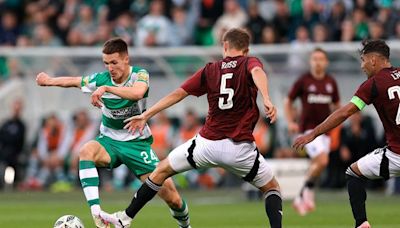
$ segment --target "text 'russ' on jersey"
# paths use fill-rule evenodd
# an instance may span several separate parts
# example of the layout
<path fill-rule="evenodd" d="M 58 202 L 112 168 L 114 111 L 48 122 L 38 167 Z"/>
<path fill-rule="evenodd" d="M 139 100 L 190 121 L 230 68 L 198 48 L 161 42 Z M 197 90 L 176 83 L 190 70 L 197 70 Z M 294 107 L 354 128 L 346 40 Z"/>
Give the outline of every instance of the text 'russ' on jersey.
<path fill-rule="evenodd" d="M 235 59 L 234 61 L 226 62 L 222 62 L 221 67 L 221 69 L 223 69 L 236 68 L 237 64 L 237 62 Z"/>

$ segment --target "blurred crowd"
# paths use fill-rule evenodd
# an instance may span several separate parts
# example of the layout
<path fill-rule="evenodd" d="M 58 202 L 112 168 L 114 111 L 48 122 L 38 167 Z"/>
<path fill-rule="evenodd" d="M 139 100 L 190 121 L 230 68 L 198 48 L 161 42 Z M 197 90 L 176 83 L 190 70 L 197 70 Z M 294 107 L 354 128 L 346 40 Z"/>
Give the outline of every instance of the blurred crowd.
<path fill-rule="evenodd" d="M 218 45 L 223 31 L 235 27 L 246 27 L 252 34 L 252 43 L 259 44 L 293 43 L 294 47 L 313 42 L 345 42 L 361 40 L 367 38 L 400 39 L 400 0 L 220 0 L 73 0 L 38 0 L 34 1 L 14 0 L 2 0 L 0 4 L 0 46 L 92 46 L 101 45 L 112 36 L 120 36 L 131 46 L 153 46 Z M 77 157 L 80 146 L 95 136 L 98 130 L 98 120 L 91 119 L 86 110 L 78 110 L 70 120 L 62 120 L 55 114 L 45 117 L 32 143 L 27 141 L 25 124 L 20 116 L 23 105 L 21 101 L 15 101 L 12 106 L 13 115 L 0 125 L 0 188 L 7 185 L 7 166 L 15 169 L 13 185 L 20 190 L 36 190 L 49 189 L 55 191 L 65 191 L 77 186 Z M 371 117 L 355 114 L 346 125 L 331 132 L 332 141 L 329 165 L 320 183 L 322 187 L 341 188 L 345 185 L 344 172 L 347 166 L 374 148 L 384 144 L 384 140 L 375 128 Z M 161 159 L 165 158 L 171 149 L 194 136 L 202 126 L 205 118 L 188 109 L 183 118 L 175 118 L 162 113 L 153 118 L 150 124 L 154 139 L 153 149 Z M 265 119 L 260 118 L 254 132 L 257 145 L 261 153 L 267 158 L 284 158 L 303 157 L 307 155 L 295 153 L 291 148 L 292 139 L 286 130 L 285 121 L 280 120 L 274 125 L 268 125 Z M 230 185 L 228 175 L 220 168 L 187 172 L 174 178 L 179 187 L 212 188 L 222 185 Z M 102 186 L 108 190 L 138 186 L 137 181 L 126 169 L 122 168 L 111 172 L 104 171 Z M 5 67 L 5 58 L 0 57 L 0 76 L 7 74 L 6 70 L 14 67 Z M 384 184 L 373 181 L 371 188 L 381 188 Z"/>
<path fill-rule="evenodd" d="M 299 43 L 336 41 L 347 42 L 369 38 L 400 39 L 400 0 L 98 0 L 36 0 L 32 1 L 20 0 L 2 0 L 0 4 L 1 21 L 0 26 L 0 45 L 5 46 L 91 46 L 102 45 L 104 41 L 114 36 L 121 36 L 130 46 L 172 46 L 195 45 L 213 45 L 218 44 L 224 31 L 234 27 L 246 27 L 253 36 L 252 42 L 256 44 L 269 44 L 295 42 Z"/>
<path fill-rule="evenodd" d="M 55 114 L 51 114 L 45 117 L 32 142 L 26 139 L 25 123 L 21 118 L 23 103 L 17 99 L 12 105 L 12 115 L 0 125 L 0 189 L 9 184 L 13 188 L 21 191 L 34 190 L 68 191 L 79 187 L 78 168 L 78 160 L 79 148 L 98 134 L 99 120 L 91 119 L 86 110 L 79 110 L 68 120 L 63 120 Z M 356 112 L 344 126 L 337 128 L 330 133 L 332 143 L 331 145 L 330 162 L 320 182 L 320 187 L 333 188 L 343 188 L 345 184 L 345 170 L 349 165 L 375 148 L 385 144 L 385 140 L 378 132 L 371 117 Z M 162 112 L 151 119 L 150 125 L 154 140 L 152 147 L 160 159 L 164 159 L 172 149 L 196 135 L 204 122 L 204 117 L 200 117 L 192 110 L 188 109 L 182 118 L 171 117 Z M 269 125 L 266 119 L 260 118 L 253 133 L 258 148 L 265 158 L 306 158 L 305 154 L 293 151 L 291 144 L 294 136 L 289 135 L 283 120 L 278 120 L 277 124 Z M 214 168 L 203 170 L 193 170 L 174 177 L 176 184 L 182 188 L 196 188 L 211 189 L 221 186 L 232 186 L 241 184 L 240 180 L 233 178 L 221 168 Z M 108 191 L 117 190 L 130 187 L 135 188 L 139 186 L 138 180 L 123 166 L 111 172 L 106 169 L 100 169 L 102 187 Z M 369 186 L 374 189 L 383 189 L 385 184 L 381 181 L 372 181 Z M 10 183 L 6 183 L 9 175 L 5 171 L 7 167 L 13 167 L 15 173 Z M 400 185 L 395 182 L 390 191 L 398 191 Z"/>

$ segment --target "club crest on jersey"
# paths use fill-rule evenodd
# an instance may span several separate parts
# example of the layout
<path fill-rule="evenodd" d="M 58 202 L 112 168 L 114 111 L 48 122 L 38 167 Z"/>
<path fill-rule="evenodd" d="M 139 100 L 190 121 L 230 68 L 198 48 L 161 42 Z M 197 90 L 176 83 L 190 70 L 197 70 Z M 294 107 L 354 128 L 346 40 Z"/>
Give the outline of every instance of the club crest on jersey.
<path fill-rule="evenodd" d="M 329 83 L 327 84 L 326 84 L 325 88 L 328 93 L 332 93 L 333 92 L 333 88 L 331 84 Z"/>
<path fill-rule="evenodd" d="M 315 92 L 317 89 L 315 85 L 313 84 L 312 84 L 308 87 L 308 91 L 311 92 Z"/>
<path fill-rule="evenodd" d="M 225 69 L 234 68 L 237 66 L 237 61 L 235 60 L 233 61 L 232 61 L 225 63 L 227 62 L 222 62 L 221 69 Z"/>

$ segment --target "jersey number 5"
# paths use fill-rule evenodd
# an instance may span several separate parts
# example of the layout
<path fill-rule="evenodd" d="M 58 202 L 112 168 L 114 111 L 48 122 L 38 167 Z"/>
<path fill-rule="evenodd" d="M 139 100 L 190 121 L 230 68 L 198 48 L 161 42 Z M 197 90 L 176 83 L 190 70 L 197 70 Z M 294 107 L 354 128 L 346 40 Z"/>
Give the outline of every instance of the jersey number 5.
<path fill-rule="evenodd" d="M 393 86 L 389 88 L 387 92 L 388 92 L 388 95 L 390 100 L 395 99 L 395 93 L 397 93 L 397 96 L 400 100 L 400 86 Z M 400 104 L 399 102 L 399 106 L 397 111 L 396 120 L 395 120 L 397 125 L 400 125 Z"/>
<path fill-rule="evenodd" d="M 218 105 L 221 110 L 231 109 L 233 106 L 233 100 L 234 90 L 231 88 L 226 88 L 226 82 L 227 80 L 232 78 L 233 77 L 233 73 L 227 73 L 222 75 L 220 87 L 220 94 L 227 94 L 228 96 L 227 100 L 226 98 L 226 104 L 224 101 L 224 97 L 219 97 L 219 101 Z"/>

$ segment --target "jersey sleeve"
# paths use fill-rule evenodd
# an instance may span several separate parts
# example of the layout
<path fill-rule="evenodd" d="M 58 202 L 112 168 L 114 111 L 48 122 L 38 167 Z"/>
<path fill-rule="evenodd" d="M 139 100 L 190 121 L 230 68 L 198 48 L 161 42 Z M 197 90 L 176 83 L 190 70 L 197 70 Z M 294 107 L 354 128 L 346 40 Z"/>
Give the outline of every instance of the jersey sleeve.
<path fill-rule="evenodd" d="M 185 90 L 188 94 L 193 95 L 198 97 L 203 95 L 207 92 L 207 88 L 205 78 L 205 73 L 206 67 L 204 67 L 196 72 L 188 79 L 181 85 L 181 88 Z"/>
<path fill-rule="evenodd" d="M 258 58 L 254 57 L 249 57 L 248 59 L 247 68 L 248 72 L 252 72 L 251 71 L 253 68 L 258 66 L 259 67 L 263 68 L 263 65 Z"/>
<path fill-rule="evenodd" d="M 302 83 L 303 85 L 303 77 L 302 77 L 298 79 L 292 87 L 288 94 L 289 99 L 293 101 L 294 100 L 298 97 L 301 96 L 303 88 Z"/>
<path fill-rule="evenodd" d="M 354 104 L 361 110 L 367 105 L 371 104 L 373 101 L 373 95 L 374 81 L 373 79 L 369 79 L 362 84 L 360 86 L 352 98 L 350 102 L 351 102 Z"/>
<path fill-rule="evenodd" d="M 148 86 L 149 84 L 149 74 L 147 70 L 143 69 L 139 70 L 137 73 L 137 77 L 136 82 L 143 82 L 147 84 Z"/>
<path fill-rule="evenodd" d="M 98 77 L 99 73 L 94 73 L 94 74 L 87 76 L 83 76 L 81 82 L 81 88 L 82 92 L 86 93 L 90 93 L 94 92 L 97 88 L 97 75 Z"/>

